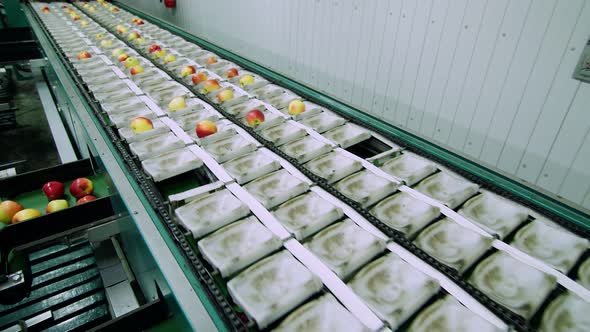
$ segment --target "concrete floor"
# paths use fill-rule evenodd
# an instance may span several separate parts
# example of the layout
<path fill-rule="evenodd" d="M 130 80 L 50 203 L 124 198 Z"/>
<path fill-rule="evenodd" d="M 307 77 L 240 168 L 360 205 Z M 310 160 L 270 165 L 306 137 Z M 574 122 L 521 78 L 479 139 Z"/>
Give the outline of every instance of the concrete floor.
<path fill-rule="evenodd" d="M 15 166 L 17 174 L 57 165 L 61 163 L 57 151 L 41 102 L 36 90 L 34 79 L 26 80 L 17 80 L 15 77 L 16 93 L 15 100 L 17 108 L 16 115 L 17 127 L 12 129 L 3 129 L 0 133 L 0 142 L 1 146 L 0 151 L 0 165 L 16 161 L 25 160 Z"/>

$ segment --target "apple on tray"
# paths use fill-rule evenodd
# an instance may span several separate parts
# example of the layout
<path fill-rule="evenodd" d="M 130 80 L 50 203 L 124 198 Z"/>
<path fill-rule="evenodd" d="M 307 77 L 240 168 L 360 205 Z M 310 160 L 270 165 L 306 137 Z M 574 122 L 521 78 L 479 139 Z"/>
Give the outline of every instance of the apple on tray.
<path fill-rule="evenodd" d="M 138 134 L 143 132 L 148 131 L 154 128 L 153 123 L 150 119 L 143 117 L 137 117 L 131 121 L 131 125 L 130 126 L 133 131 Z"/>
<path fill-rule="evenodd" d="M 47 197 L 49 201 L 59 199 L 63 197 L 64 197 L 65 191 L 65 187 L 63 183 L 58 181 L 52 181 L 45 183 L 42 188 L 42 190 Z"/>
<path fill-rule="evenodd" d="M 105 37 L 105 34 L 103 33 L 99 33 L 95 35 L 96 40 L 97 39 L 101 39 Z"/>
<path fill-rule="evenodd" d="M 127 37 L 127 39 L 130 41 L 132 41 L 136 39 L 141 37 L 139 33 L 135 31 L 131 32 Z"/>
<path fill-rule="evenodd" d="M 153 56 L 155 59 L 158 59 L 162 57 L 165 57 L 167 53 L 166 51 L 162 49 L 157 49 L 159 50 L 154 51 Z"/>
<path fill-rule="evenodd" d="M 232 78 L 238 76 L 238 70 L 235 68 L 231 68 L 227 70 L 226 74 L 226 78 Z"/>
<path fill-rule="evenodd" d="M 188 66 L 184 66 L 181 70 L 181 77 L 186 77 L 186 76 L 194 74 L 196 71 L 195 67 L 191 65 L 186 65 Z"/>
<path fill-rule="evenodd" d="M 50 8 L 46 6 L 44 7 L 42 7 L 41 11 L 44 13 L 48 13 L 50 12 Z"/>
<path fill-rule="evenodd" d="M 117 58 L 118 62 L 124 62 L 130 57 L 127 54 L 123 53 L 124 54 L 120 54 Z"/>
<path fill-rule="evenodd" d="M 194 74 L 191 78 L 191 80 L 194 85 L 197 85 L 201 83 L 206 81 L 208 78 L 205 72 L 201 72 Z"/>
<path fill-rule="evenodd" d="M 288 114 L 293 115 L 297 115 L 303 113 L 305 110 L 305 104 L 300 100 L 294 100 L 290 102 L 288 106 Z"/>
<path fill-rule="evenodd" d="M 195 130 L 197 135 L 197 137 L 202 138 L 216 133 L 217 131 L 217 127 L 215 123 L 211 121 L 207 120 L 202 121 L 198 122 Z"/>
<path fill-rule="evenodd" d="M 85 203 L 96 200 L 97 198 L 95 196 L 91 195 L 87 195 L 77 200 L 76 205 L 84 204 Z"/>
<path fill-rule="evenodd" d="M 148 53 L 150 53 L 150 54 L 155 52 L 161 50 L 161 47 L 160 46 L 156 44 L 152 44 L 148 49 Z"/>
<path fill-rule="evenodd" d="M 264 113 L 257 109 L 255 109 L 248 112 L 245 117 L 246 121 L 250 127 L 256 127 L 265 121 L 265 118 Z"/>
<path fill-rule="evenodd" d="M 80 25 L 82 26 L 86 26 L 90 23 L 88 21 L 84 20 L 85 21 L 80 21 Z"/>
<path fill-rule="evenodd" d="M 77 58 L 78 60 L 82 60 L 87 59 L 92 57 L 90 53 L 87 51 L 82 51 L 78 53 Z"/>
<path fill-rule="evenodd" d="M 123 25 L 117 25 L 116 30 L 117 33 L 122 34 L 126 33 L 128 30 L 129 29 L 125 26 Z"/>
<path fill-rule="evenodd" d="M 176 61 L 176 56 L 172 54 L 168 54 L 164 59 L 165 64 L 166 63 L 170 63 Z"/>
<path fill-rule="evenodd" d="M 215 79 L 211 79 L 204 82 L 203 89 L 204 93 L 209 93 L 217 90 L 221 88 L 221 86 L 217 80 Z"/>
<path fill-rule="evenodd" d="M 20 222 L 38 217 L 42 215 L 43 214 L 39 211 L 35 209 L 23 209 L 15 214 L 12 219 L 11 222 L 13 224 Z"/>
<path fill-rule="evenodd" d="M 127 69 L 128 68 L 139 65 L 139 60 L 137 58 L 133 57 L 129 57 L 124 61 L 124 65 Z"/>
<path fill-rule="evenodd" d="M 104 40 L 102 40 L 100 44 L 103 47 L 108 47 L 112 46 L 112 40 L 106 39 Z"/>
<path fill-rule="evenodd" d="M 133 76 L 144 72 L 144 70 L 142 66 L 138 65 L 131 67 L 130 72 L 131 75 Z"/>
<path fill-rule="evenodd" d="M 86 195 L 92 194 L 93 190 L 93 182 L 90 180 L 86 178 L 76 178 L 72 183 L 70 187 L 70 194 L 76 198 L 80 198 Z"/>
<path fill-rule="evenodd" d="M 24 209 L 24 207 L 20 204 L 14 201 L 9 200 L 5 200 L 0 203 L 0 222 L 5 224 L 9 224 L 13 218 L 15 214 L 16 214 Z"/>
<path fill-rule="evenodd" d="M 206 61 L 206 65 L 211 65 L 218 62 L 217 58 L 213 56 L 209 57 Z"/>
<path fill-rule="evenodd" d="M 239 80 L 239 82 L 240 86 L 244 87 L 251 84 L 255 81 L 253 76 L 249 74 L 244 74 Z"/>
<path fill-rule="evenodd" d="M 186 108 L 187 106 L 186 102 L 184 97 L 181 96 L 173 98 L 170 102 L 169 101 L 168 107 L 171 112 Z"/>
<path fill-rule="evenodd" d="M 111 51 L 111 55 L 114 57 L 117 57 L 122 54 L 125 54 L 124 50 L 120 49 L 121 48 L 116 48 Z"/>
<path fill-rule="evenodd" d="M 217 94 L 217 101 L 220 103 L 222 103 L 231 99 L 234 97 L 234 94 L 232 89 L 224 89 Z"/>
<path fill-rule="evenodd" d="M 46 213 L 52 213 L 58 211 L 63 210 L 69 207 L 69 204 L 67 200 L 63 199 L 56 199 L 58 200 L 53 200 L 49 202 L 46 208 Z"/>

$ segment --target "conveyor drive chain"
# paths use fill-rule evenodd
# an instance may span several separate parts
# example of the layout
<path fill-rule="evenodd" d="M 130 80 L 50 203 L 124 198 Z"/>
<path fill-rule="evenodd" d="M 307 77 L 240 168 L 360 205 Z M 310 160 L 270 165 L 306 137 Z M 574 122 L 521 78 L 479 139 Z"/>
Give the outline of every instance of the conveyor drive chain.
<path fill-rule="evenodd" d="M 525 319 L 496 303 L 483 293 L 463 279 L 459 273 L 436 260 L 415 245 L 401 233 L 392 229 L 381 222 L 356 202 L 343 195 L 325 180 L 312 173 L 295 159 L 286 154 L 260 135 L 249 126 L 237 120 L 216 103 L 209 103 L 213 107 L 225 117 L 244 130 L 255 139 L 277 155 L 286 160 L 317 185 L 353 208 L 360 214 L 378 228 L 395 242 L 411 252 L 419 258 L 437 269 L 466 291 L 500 318 L 519 331 L 534 331 Z M 209 100 L 208 96 L 203 94 L 192 86 L 178 78 L 177 74 L 171 71 L 156 61 L 151 61 L 153 65 L 167 74 L 173 79 L 187 88 L 199 98 L 203 100 Z M 388 139 L 393 138 L 395 143 L 405 148 L 408 144 L 383 133 Z M 199 260 L 187 244 L 183 245 L 180 240 L 183 250 L 189 251 L 188 256 L 195 256 Z M 130 47 L 135 48 L 133 44 L 124 38 L 118 38 Z M 167 224 L 175 226 L 167 214 L 164 218 Z M 106 29 L 116 36 L 119 36 L 114 30 L 101 24 Z M 426 153 L 419 153 L 424 156 L 430 158 Z M 213 287 L 216 294 L 217 287 Z M 340 116 L 346 116 L 339 113 Z M 363 126 L 367 125 L 359 123 Z M 178 228 L 174 227 L 178 232 Z"/>

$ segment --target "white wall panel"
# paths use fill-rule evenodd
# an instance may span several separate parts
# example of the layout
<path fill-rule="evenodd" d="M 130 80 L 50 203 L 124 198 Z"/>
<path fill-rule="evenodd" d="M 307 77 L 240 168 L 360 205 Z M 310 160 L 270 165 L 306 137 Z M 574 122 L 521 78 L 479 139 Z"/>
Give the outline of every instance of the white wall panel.
<path fill-rule="evenodd" d="M 571 78 L 573 69 L 590 31 L 590 0 L 317 0 L 197 1 L 179 0 L 177 10 L 166 10 L 158 0 L 125 0 L 128 4 L 165 20 L 201 37 L 349 103 L 367 112 L 463 154 L 478 162 L 499 169 L 590 209 L 590 111 L 590 87 Z"/>

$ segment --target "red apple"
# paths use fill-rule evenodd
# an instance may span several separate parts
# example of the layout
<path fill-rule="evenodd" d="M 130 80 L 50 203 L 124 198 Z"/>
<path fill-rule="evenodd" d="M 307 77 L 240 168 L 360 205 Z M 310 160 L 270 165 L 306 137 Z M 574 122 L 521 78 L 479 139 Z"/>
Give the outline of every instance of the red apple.
<path fill-rule="evenodd" d="M 212 56 L 213 57 L 209 57 L 206 61 L 206 64 L 209 65 L 213 64 L 218 62 L 217 58 Z"/>
<path fill-rule="evenodd" d="M 92 195 L 87 195 L 79 199 L 76 203 L 76 205 L 78 205 L 92 201 L 98 199 L 94 196 Z"/>
<path fill-rule="evenodd" d="M 216 90 L 220 89 L 221 87 L 218 81 L 214 79 L 210 79 L 210 80 L 205 81 L 203 88 L 203 89 L 205 93 L 209 93 Z"/>
<path fill-rule="evenodd" d="M 161 50 L 161 47 L 159 45 L 155 44 L 154 44 L 150 46 L 148 50 L 148 53 L 151 53 Z"/>
<path fill-rule="evenodd" d="M 265 117 L 263 113 L 259 110 L 255 109 L 248 112 L 245 118 L 249 126 L 254 127 L 258 126 L 260 124 L 265 121 Z"/>
<path fill-rule="evenodd" d="M 197 123 L 196 129 L 196 133 L 199 138 L 202 138 L 216 133 L 217 132 L 217 128 L 216 124 L 210 121 L 206 120 Z"/>
<path fill-rule="evenodd" d="M 51 12 L 50 11 L 49 7 L 46 6 L 42 8 L 41 11 L 45 13 Z"/>
<path fill-rule="evenodd" d="M 140 133 L 153 129 L 153 124 L 151 120 L 147 118 L 143 117 L 137 117 L 131 121 L 131 125 L 130 126 L 132 130 L 136 133 Z"/>
<path fill-rule="evenodd" d="M 144 21 L 142 20 L 138 20 L 134 23 L 137 25 L 143 25 L 144 23 Z"/>
<path fill-rule="evenodd" d="M 51 181 L 49 182 L 44 184 L 42 188 L 43 191 L 47 197 L 49 201 L 58 199 L 63 197 L 65 192 L 65 187 L 63 183 L 56 181 Z"/>
<path fill-rule="evenodd" d="M 181 75 L 182 77 L 186 77 L 186 76 L 194 74 L 196 71 L 195 67 L 191 65 L 186 65 L 188 66 L 184 66 L 181 71 Z"/>
<path fill-rule="evenodd" d="M 118 59 L 119 62 L 123 62 L 125 61 L 130 57 L 127 54 L 123 53 L 124 54 L 120 54 L 117 59 Z"/>
<path fill-rule="evenodd" d="M 193 84 L 197 85 L 207 80 L 207 76 L 205 72 L 200 72 L 198 73 L 193 75 L 191 79 Z"/>
<path fill-rule="evenodd" d="M 90 180 L 86 178 L 79 178 L 75 180 L 74 180 L 70 187 L 70 193 L 76 198 L 80 198 L 86 195 L 92 194 L 93 190 L 93 182 Z"/>
<path fill-rule="evenodd" d="M 77 56 L 78 60 L 80 60 L 90 58 L 92 57 L 90 53 L 86 51 L 82 51 L 80 52 L 79 52 Z"/>
<path fill-rule="evenodd" d="M 235 68 L 229 68 L 231 69 L 227 70 L 226 75 L 227 78 L 232 78 L 238 76 L 238 70 Z"/>
<path fill-rule="evenodd" d="M 20 204 L 14 201 L 8 200 L 7 200 L 0 203 L 0 222 L 7 224 L 10 223 L 15 214 L 24 209 L 24 207 Z"/>
<path fill-rule="evenodd" d="M 31 219 L 38 217 L 42 215 L 38 210 L 34 209 L 25 209 L 16 213 L 13 217 L 11 221 L 12 224 L 23 221 Z"/>
<path fill-rule="evenodd" d="M 131 67 L 130 72 L 131 75 L 133 76 L 144 72 L 144 68 L 139 65 L 138 65 Z"/>
<path fill-rule="evenodd" d="M 69 207 L 69 204 L 67 200 L 63 199 L 59 199 L 57 200 L 53 200 L 49 202 L 46 208 L 46 213 L 50 213 L 58 211 L 65 209 Z"/>

